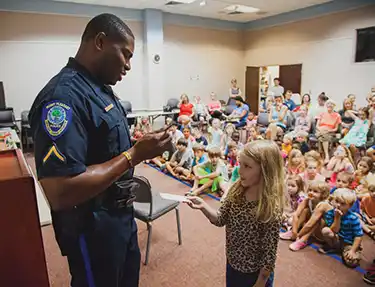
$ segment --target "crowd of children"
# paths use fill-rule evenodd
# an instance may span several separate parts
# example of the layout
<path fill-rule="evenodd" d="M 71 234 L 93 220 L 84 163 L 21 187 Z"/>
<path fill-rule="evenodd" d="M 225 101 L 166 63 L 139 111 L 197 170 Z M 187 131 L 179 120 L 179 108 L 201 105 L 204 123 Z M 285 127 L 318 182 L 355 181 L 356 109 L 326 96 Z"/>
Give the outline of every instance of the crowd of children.
<path fill-rule="evenodd" d="M 290 250 L 298 251 L 306 247 L 313 239 L 321 243 L 320 253 L 340 252 L 344 265 L 352 268 L 358 266 L 361 260 L 363 232 L 375 241 L 375 177 L 372 173 L 375 156 L 375 147 L 366 149 L 367 134 L 374 124 L 375 95 L 368 98 L 369 106 L 355 110 L 355 97 L 351 94 L 344 102 L 342 111 L 336 112 L 335 103 L 323 93 L 318 96 L 318 103 L 315 109 L 311 103 L 309 95 L 305 95 L 301 105 L 290 104 L 292 100 L 277 96 L 269 101 L 269 127 L 258 125 L 257 117 L 253 112 L 248 113 L 246 126 L 236 129 L 233 120 L 227 122 L 225 118 L 200 118 L 199 125 L 194 125 L 191 118 L 181 117 L 175 122 L 171 118 L 165 121 L 177 150 L 152 160 L 160 169 L 181 180 L 190 182 L 193 186 L 188 194 L 197 196 L 205 192 L 215 193 L 223 199 L 228 195 L 228 190 L 239 180 L 239 156 L 246 143 L 266 139 L 275 141 L 278 145 L 285 164 L 285 196 L 288 203 L 283 215 L 283 230 L 278 236 L 283 240 L 291 240 Z M 142 119 L 132 133 L 135 140 L 150 130 L 147 119 Z M 365 281 L 375 284 L 374 271 L 365 275 Z M 295 121 L 292 129 L 289 125 L 288 117 L 292 117 Z"/>

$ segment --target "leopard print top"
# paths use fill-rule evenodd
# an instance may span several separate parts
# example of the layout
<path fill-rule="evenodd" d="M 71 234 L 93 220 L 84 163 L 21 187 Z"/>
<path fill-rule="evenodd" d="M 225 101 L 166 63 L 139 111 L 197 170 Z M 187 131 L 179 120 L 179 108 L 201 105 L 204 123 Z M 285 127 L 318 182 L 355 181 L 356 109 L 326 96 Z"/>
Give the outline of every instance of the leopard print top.
<path fill-rule="evenodd" d="M 226 252 L 228 263 L 235 269 L 244 273 L 252 273 L 264 268 L 266 270 L 272 272 L 275 267 L 276 257 L 279 238 L 279 232 L 282 220 L 282 212 L 278 212 L 273 220 L 266 223 L 262 223 L 256 219 L 256 212 L 259 201 L 248 202 L 243 195 L 243 199 L 239 203 L 227 200 L 226 199 L 218 211 L 218 219 L 215 225 L 220 227 L 226 225 Z"/>

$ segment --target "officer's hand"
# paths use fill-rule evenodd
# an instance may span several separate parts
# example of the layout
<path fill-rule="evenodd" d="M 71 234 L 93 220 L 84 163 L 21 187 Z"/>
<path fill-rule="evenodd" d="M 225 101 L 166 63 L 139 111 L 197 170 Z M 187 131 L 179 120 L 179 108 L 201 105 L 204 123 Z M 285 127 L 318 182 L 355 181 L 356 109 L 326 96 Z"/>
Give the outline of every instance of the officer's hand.
<path fill-rule="evenodd" d="M 166 151 L 172 151 L 173 149 L 172 139 L 167 131 L 161 131 L 163 132 L 149 133 L 140 138 L 137 142 L 133 147 L 132 158 L 133 165 L 136 165 L 141 162 L 145 160 L 151 159 L 161 155 Z"/>

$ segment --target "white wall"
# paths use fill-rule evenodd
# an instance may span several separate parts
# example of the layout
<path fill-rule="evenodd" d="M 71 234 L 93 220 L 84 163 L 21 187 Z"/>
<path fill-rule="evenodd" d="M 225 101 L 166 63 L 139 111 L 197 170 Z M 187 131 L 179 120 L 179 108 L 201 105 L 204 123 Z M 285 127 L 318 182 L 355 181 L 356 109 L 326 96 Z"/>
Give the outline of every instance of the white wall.
<path fill-rule="evenodd" d="M 89 19 L 84 17 L 8 12 L 0 12 L 0 68 L 0 81 L 4 82 L 6 101 L 7 105 L 15 108 L 17 118 L 22 110 L 28 110 L 37 94 L 48 81 L 53 76 L 67 63 L 68 57 L 75 55 L 79 45 L 81 35 Z M 244 54 L 241 36 L 242 32 L 217 30 L 167 25 L 164 29 L 164 51 L 163 56 L 165 87 L 166 95 L 158 96 L 150 102 L 160 102 L 157 108 L 162 107 L 168 98 L 179 97 L 181 93 L 186 92 L 192 99 L 194 95 L 199 95 L 203 98 L 208 98 L 211 91 L 216 92 L 220 98 L 227 99 L 231 77 L 237 77 L 240 87 L 244 90 L 244 67 L 242 62 Z M 127 22 L 134 32 L 136 39 L 135 53 L 132 62 L 132 71 L 113 88 L 121 98 L 132 101 L 133 109 L 147 109 L 149 99 L 145 99 L 144 66 L 144 48 L 143 22 Z M 198 76 L 200 80 L 190 80 L 190 76 Z"/>
<path fill-rule="evenodd" d="M 356 94 L 359 106 L 365 105 L 365 98 L 371 87 L 375 85 L 375 63 L 354 63 L 354 58 L 356 35 L 355 29 L 367 27 L 375 25 L 375 6 L 369 6 L 364 8 L 279 26 L 255 31 L 246 32 L 245 57 L 245 65 L 250 66 L 293 64 L 302 63 L 302 94 L 311 91 L 315 99 L 320 92 L 324 91 L 341 105 L 342 99 L 350 93 Z"/>
<path fill-rule="evenodd" d="M 20 111 L 30 109 L 32 103 L 38 93 L 51 77 L 55 75 L 67 62 L 69 57 L 74 56 L 79 46 L 81 34 L 90 18 L 51 15 L 29 14 L 6 12 L 0 12 L 0 58 L 0 81 L 4 82 L 7 106 L 15 107 L 16 116 L 19 116 Z M 127 22 L 137 38 L 134 58 L 132 62 L 132 71 L 114 89 L 122 98 L 131 100 L 136 108 L 142 106 L 142 98 L 134 95 L 142 95 L 142 83 L 143 27 L 141 22 Z"/>
<path fill-rule="evenodd" d="M 204 100 L 209 99 L 210 92 L 215 92 L 219 99 L 227 99 L 229 95 L 230 82 L 232 78 L 237 78 L 239 87 L 244 91 L 245 66 L 243 64 L 244 53 L 242 32 L 238 31 L 226 31 L 170 25 L 164 27 L 164 37 L 165 43 L 164 52 L 166 64 L 165 67 L 166 92 L 167 98 L 177 97 L 183 92 L 187 93 L 192 101 L 193 95 L 198 95 Z"/>

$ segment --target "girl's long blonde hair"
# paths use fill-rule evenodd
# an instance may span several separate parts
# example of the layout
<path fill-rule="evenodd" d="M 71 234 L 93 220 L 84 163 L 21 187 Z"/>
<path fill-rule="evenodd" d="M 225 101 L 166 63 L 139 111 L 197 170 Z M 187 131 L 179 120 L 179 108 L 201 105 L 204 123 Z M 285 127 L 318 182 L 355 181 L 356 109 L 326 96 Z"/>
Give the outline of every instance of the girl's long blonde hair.
<path fill-rule="evenodd" d="M 256 216 L 258 220 L 264 223 L 274 219 L 283 212 L 286 200 L 285 199 L 285 185 L 283 165 L 283 161 L 280 150 L 275 142 L 267 140 L 258 140 L 246 144 L 242 152 L 246 156 L 252 159 L 260 165 L 262 178 L 263 188 L 260 195 Z M 231 187 L 228 193 L 227 201 L 238 202 L 243 200 L 244 189 L 239 178 Z"/>

